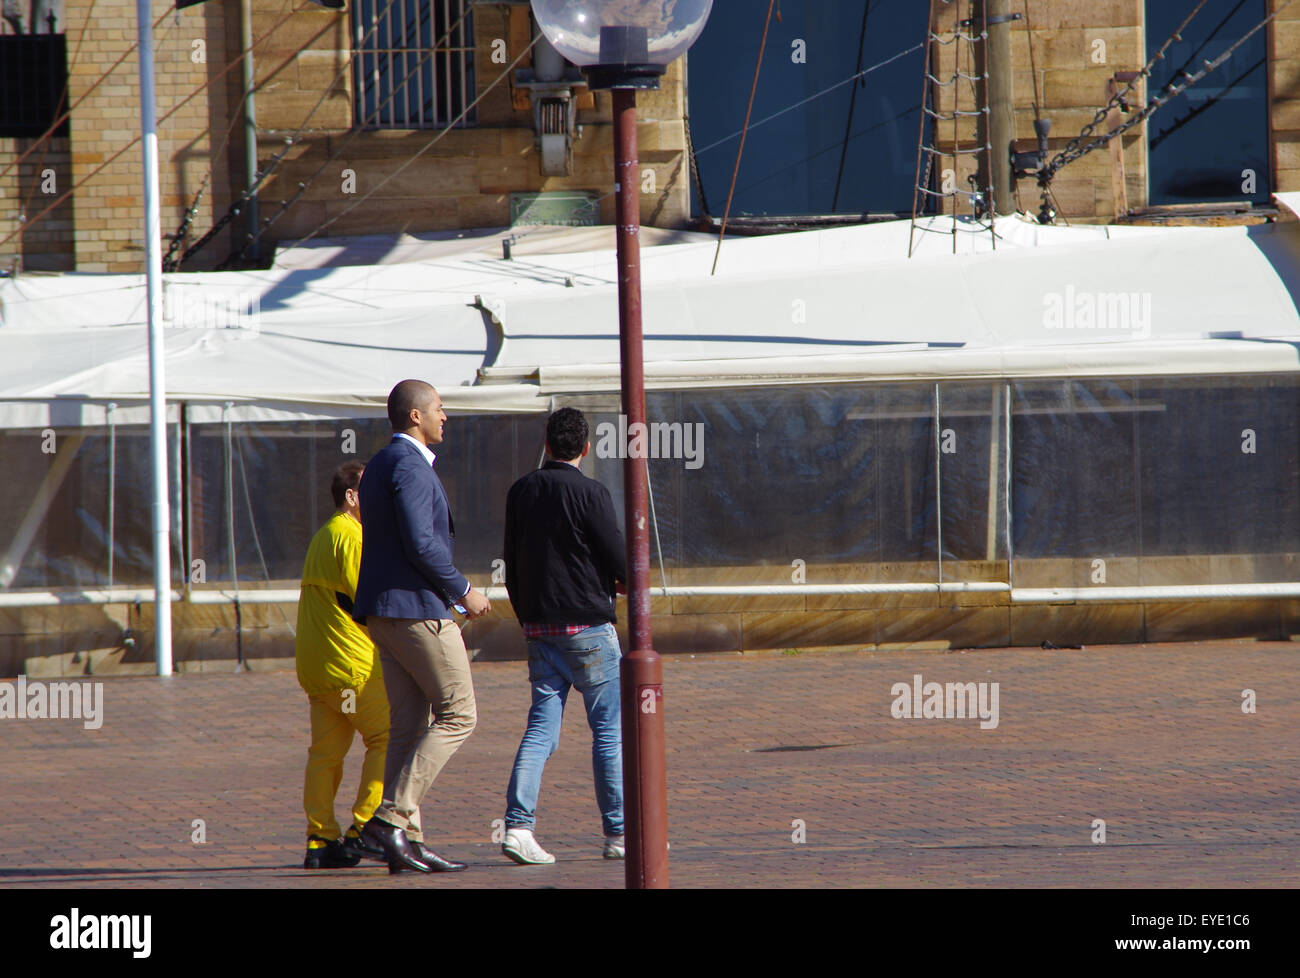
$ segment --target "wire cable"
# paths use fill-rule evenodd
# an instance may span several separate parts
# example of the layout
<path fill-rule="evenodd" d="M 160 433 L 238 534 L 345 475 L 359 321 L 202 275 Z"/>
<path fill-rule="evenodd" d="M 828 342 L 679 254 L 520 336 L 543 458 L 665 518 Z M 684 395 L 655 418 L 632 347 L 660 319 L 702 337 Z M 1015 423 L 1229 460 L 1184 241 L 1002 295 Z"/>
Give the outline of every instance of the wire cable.
<path fill-rule="evenodd" d="M 41 134 L 31 146 L 0 170 L 0 178 L 6 175 L 13 167 L 18 165 L 61 125 L 71 114 L 73 110 L 119 67 L 138 47 L 138 42 L 133 42 L 122 54 L 117 61 L 95 80 L 86 91 Z M 173 6 L 161 14 L 153 23 L 152 28 L 156 29 L 169 14 L 177 8 Z M 85 32 L 83 26 L 83 38 Z"/>
<path fill-rule="evenodd" d="M 1029 0 L 1024 0 L 1023 4 L 1026 27 L 1026 32 L 1034 94 L 1034 116 L 1036 121 L 1040 119 L 1041 101 L 1041 95 L 1034 51 L 1033 30 L 1029 10 Z"/>
<path fill-rule="evenodd" d="M 297 192 L 287 201 L 282 201 L 280 210 L 274 216 L 264 219 L 262 224 L 238 250 L 233 250 L 219 267 L 224 269 L 243 258 L 247 251 L 283 214 L 289 210 L 328 166 L 344 152 L 364 129 L 355 126 L 348 136 L 306 180 L 299 183 Z M 466 5 L 461 16 L 430 49 L 423 53 L 401 81 L 393 85 L 389 94 L 375 109 L 376 114 L 391 101 L 417 71 L 421 70 L 428 58 L 435 55 L 470 16 L 472 6 Z M 186 259 L 199 249 L 239 212 L 239 208 L 250 199 L 288 150 L 275 155 L 265 171 L 261 173 L 257 182 L 242 195 L 223 219 L 185 254 Z M 349 65 L 358 52 L 354 49 Z M 306 124 L 298 129 L 299 135 Z"/>
<path fill-rule="evenodd" d="M 369 31 L 354 44 L 352 54 L 340 67 L 331 81 L 323 89 L 321 96 L 291 136 L 285 138 L 286 150 L 274 155 L 265 171 L 259 171 L 254 181 L 213 225 L 195 244 L 184 251 L 179 259 L 172 261 L 171 257 L 183 241 L 187 229 L 192 220 L 207 184 L 214 174 L 216 160 L 220 158 L 233 134 L 234 127 L 240 120 L 241 114 L 234 112 L 218 149 L 210 153 L 208 171 L 192 205 L 185 213 L 164 259 L 164 272 L 177 271 L 183 263 L 194 255 L 238 215 L 282 159 L 288 147 L 293 145 L 347 70 L 351 68 L 357 56 L 357 49 L 363 46 L 378 27 L 380 18 L 389 12 L 395 0 L 390 0 L 383 11 L 376 15 Z M 269 37 L 269 33 L 259 38 L 252 46 Z M 252 93 L 244 93 L 246 99 Z"/>
<path fill-rule="evenodd" d="M 55 113 L 61 113 L 68 99 L 70 85 L 71 71 L 77 64 L 78 58 L 86 33 L 86 29 L 94 12 L 97 0 L 92 0 L 88 10 L 72 56 L 68 61 L 59 98 L 56 104 Z M 58 125 L 57 121 L 55 126 L 50 128 L 38 140 L 38 144 L 42 147 L 40 156 L 34 168 L 36 175 L 41 173 L 48 151 L 54 140 L 54 133 Z M 20 214 L 25 215 L 28 211 L 32 201 L 35 197 L 39 181 L 33 181 L 30 195 L 24 200 Z"/>
<path fill-rule="evenodd" d="M 337 214 L 320 225 L 308 235 L 294 242 L 293 247 L 300 247 L 336 221 L 363 203 L 388 182 L 397 176 L 435 145 L 462 120 L 498 85 L 509 76 L 513 70 L 524 57 L 528 55 L 543 35 L 538 34 L 529 44 L 484 91 L 479 94 L 465 109 L 429 142 L 383 180 L 364 196 L 359 198 Z"/>
<path fill-rule="evenodd" d="M 1132 94 L 1139 79 L 1147 78 L 1157 62 L 1163 59 L 1168 48 L 1181 37 L 1181 33 L 1192 21 L 1209 0 L 1199 0 L 1196 6 L 1137 74 L 1102 107 L 1080 134 L 1069 142 L 1063 150 L 1040 170 L 1039 179 L 1040 185 L 1050 182 L 1058 170 L 1102 145 L 1106 144 L 1111 139 L 1144 120 L 1146 116 L 1140 114 L 1128 123 L 1080 148 L 1081 144 L 1106 120 L 1111 110 L 1124 105 L 1126 96 Z M 1289 1 L 1262 23 L 1266 23 L 1294 0 Z"/>
<path fill-rule="evenodd" d="M 1222 91 L 1206 99 L 1201 105 L 1191 108 L 1186 115 L 1173 121 L 1168 128 L 1151 136 L 1148 145 L 1148 149 L 1155 149 L 1171 135 L 1219 103 L 1233 89 L 1240 84 L 1251 74 L 1267 63 L 1267 57 L 1262 57 L 1223 87 Z"/>
<path fill-rule="evenodd" d="M 752 130 L 805 105 L 863 77 L 925 47 L 925 42 L 920 42 L 870 67 L 770 115 L 750 124 L 748 128 Z M 696 151 L 701 154 L 718 147 L 742 134 L 743 130 L 739 130 Z"/>
<path fill-rule="evenodd" d="M 142 135 L 137 135 L 128 143 L 113 154 L 83 178 L 59 196 L 34 217 L 23 222 L 13 231 L 0 241 L 0 247 L 16 236 L 24 233 L 26 229 L 43 217 L 92 179 L 100 172 L 141 141 Z M 157 120 L 159 127 L 192 99 L 229 73 L 249 52 L 257 43 L 257 39 L 232 62 L 226 67 L 203 83 Z M 295 13 L 304 8 L 296 8 L 279 19 L 263 37 L 272 33 Z"/>
<path fill-rule="evenodd" d="M 740 143 L 738 148 L 729 191 L 719 231 L 719 237 L 712 268 L 711 275 L 715 275 L 731 207 L 748 130 L 770 27 L 775 0 L 769 0 L 768 7 L 763 30 L 744 122 L 740 135 Z"/>
<path fill-rule="evenodd" d="M 853 86 L 845 127 L 845 132 L 832 202 L 831 210 L 833 214 L 837 209 L 843 175 L 846 162 L 857 96 L 860 87 L 865 87 L 865 81 Z M 855 68 L 855 72 L 860 72 L 863 67 L 863 58 L 869 17 L 871 10 L 871 0 L 865 0 Z"/>
<path fill-rule="evenodd" d="M 266 583 L 271 584 L 271 577 L 257 530 L 253 506 L 247 478 L 246 469 L 240 444 L 236 442 L 234 446 L 235 456 L 239 465 L 241 480 L 249 521 L 251 534 Z M 296 628 L 289 620 L 281 604 L 275 603 L 276 607 L 291 635 L 296 636 Z"/>
<path fill-rule="evenodd" d="M 1099 112 L 1092 122 L 1049 163 L 1040 171 L 1039 184 L 1045 187 L 1060 169 L 1143 123 L 1164 105 L 1183 94 L 1225 63 L 1236 50 L 1297 0 L 1287 0 L 1213 60 L 1205 60 L 1201 69 L 1192 74 L 1182 73 L 1184 80 L 1181 84 L 1172 80 L 1157 94 L 1149 98 L 1147 104 L 1124 123 L 1083 145 L 1082 141 L 1091 135 L 1112 109 L 1122 106 L 1124 95 L 1131 91 L 1139 78 L 1147 77 L 1155 63 L 1179 35 L 1171 35 L 1154 58 L 1118 93 Z M 1178 30 L 1183 30 L 1206 0 L 1202 1 Z"/>

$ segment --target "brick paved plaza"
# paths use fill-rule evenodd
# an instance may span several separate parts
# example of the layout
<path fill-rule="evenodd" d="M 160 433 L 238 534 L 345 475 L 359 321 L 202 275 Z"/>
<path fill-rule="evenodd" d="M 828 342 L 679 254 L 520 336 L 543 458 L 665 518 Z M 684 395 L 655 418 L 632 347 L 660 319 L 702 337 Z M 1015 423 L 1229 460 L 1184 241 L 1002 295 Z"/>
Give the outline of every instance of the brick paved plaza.
<path fill-rule="evenodd" d="M 1289 643 L 1220 642 L 1085 649 L 670 657 L 665 661 L 672 882 L 676 887 L 1293 887 L 1300 883 L 1300 711 L 1296 647 Z M 380 864 L 314 874 L 302 870 L 303 826 L 300 798 L 308 732 L 306 702 L 291 672 L 105 679 L 103 728 L 89 731 L 77 720 L 0 719 L 4 749 L 0 756 L 0 887 L 621 887 L 622 865 L 601 860 L 586 727 L 578 699 L 571 700 L 560 749 L 548 765 L 539 812 L 538 838 L 559 860 L 551 867 L 515 867 L 490 840 L 527 707 L 526 666 L 519 661 L 475 664 L 480 726 L 444 772 L 423 808 L 428 838 L 437 849 L 472 866 L 457 876 L 390 876 Z M 893 719 L 891 687 L 918 674 L 926 681 L 999 683 L 999 725 L 988 730 L 972 719 Z M 337 809 L 343 824 L 359 768 L 360 742 L 350 754 Z M 1241 711 L 1244 689 L 1256 691 L 1257 713 Z M 204 820 L 206 844 L 191 842 L 195 818 Z M 1093 843 L 1094 819 L 1105 819 L 1106 843 Z M 792 842 L 796 818 L 805 825 L 806 843 Z"/>

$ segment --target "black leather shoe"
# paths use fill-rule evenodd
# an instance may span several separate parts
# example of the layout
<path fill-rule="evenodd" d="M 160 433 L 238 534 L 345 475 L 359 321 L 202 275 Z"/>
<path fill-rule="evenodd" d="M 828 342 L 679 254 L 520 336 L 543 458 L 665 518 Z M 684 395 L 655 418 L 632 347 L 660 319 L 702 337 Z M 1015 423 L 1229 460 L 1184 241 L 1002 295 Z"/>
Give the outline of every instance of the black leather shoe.
<path fill-rule="evenodd" d="M 411 842 L 412 847 L 423 861 L 428 864 L 433 872 L 458 872 L 467 869 L 467 864 L 446 859 L 429 849 L 421 842 Z"/>
<path fill-rule="evenodd" d="M 382 848 L 374 845 L 358 836 L 346 835 L 341 842 L 344 850 L 356 856 L 360 859 L 365 859 L 383 862 L 387 860 L 387 856 Z"/>
<path fill-rule="evenodd" d="M 377 818 L 372 818 L 361 831 L 361 838 L 367 845 L 381 847 L 387 859 L 390 873 L 397 873 L 406 868 L 426 873 L 434 871 L 419 855 L 409 842 L 404 831 Z"/>
<path fill-rule="evenodd" d="M 325 841 L 325 846 L 317 848 L 308 848 L 304 862 L 304 869 L 319 869 L 350 868 L 356 866 L 361 857 L 348 851 L 339 840 L 325 840 L 312 837 L 318 841 Z"/>

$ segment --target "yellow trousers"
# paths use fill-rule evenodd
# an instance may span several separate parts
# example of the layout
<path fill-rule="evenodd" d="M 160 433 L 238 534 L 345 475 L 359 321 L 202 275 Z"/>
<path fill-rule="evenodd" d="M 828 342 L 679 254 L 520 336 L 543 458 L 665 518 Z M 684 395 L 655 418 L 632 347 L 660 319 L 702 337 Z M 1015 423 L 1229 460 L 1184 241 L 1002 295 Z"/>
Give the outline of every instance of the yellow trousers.
<path fill-rule="evenodd" d="M 332 840 L 341 837 L 340 828 L 335 816 L 334 803 L 342 778 L 344 760 L 357 732 L 361 735 L 365 748 L 360 783 L 352 808 L 352 822 L 359 827 L 364 826 L 382 801 L 384 772 L 389 736 L 389 706 L 383 680 L 376 670 L 361 689 L 310 695 L 311 744 L 305 773 L 304 804 L 307 817 L 307 835 Z"/>

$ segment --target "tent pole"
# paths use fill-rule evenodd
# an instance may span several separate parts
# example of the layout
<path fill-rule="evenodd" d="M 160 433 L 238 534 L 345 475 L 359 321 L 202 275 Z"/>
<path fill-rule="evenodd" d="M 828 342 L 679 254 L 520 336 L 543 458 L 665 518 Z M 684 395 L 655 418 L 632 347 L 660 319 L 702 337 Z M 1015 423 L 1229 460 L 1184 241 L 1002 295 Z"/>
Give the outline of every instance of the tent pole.
<path fill-rule="evenodd" d="M 934 386 L 934 421 L 935 457 L 936 537 L 937 583 L 941 590 L 943 582 L 942 503 L 941 481 L 942 475 L 942 447 L 940 386 L 937 381 Z"/>
<path fill-rule="evenodd" d="M 107 533 L 107 584 L 109 592 L 113 590 L 114 572 L 115 534 L 116 454 L 116 427 L 114 417 L 116 403 L 109 403 L 106 407 L 106 422 L 109 429 L 109 445 L 108 449 L 109 463 Z"/>
<path fill-rule="evenodd" d="M 1007 584 L 1014 590 L 1014 579 L 1013 575 L 1014 561 L 1012 522 L 1012 491 L 1013 487 L 1012 466 L 1013 460 L 1011 440 L 1012 430 L 1012 389 L 1009 381 L 1003 385 L 1004 413 L 1004 492 L 1005 530 L 1007 561 Z"/>
<path fill-rule="evenodd" d="M 154 81 L 154 54 L 151 0 L 137 0 L 139 68 L 144 189 L 144 225 L 149 351 L 151 481 L 153 493 L 152 522 L 153 539 L 156 671 L 158 676 L 169 676 L 172 672 L 169 506 L 167 462 L 164 351 L 162 328 L 162 309 L 160 200 Z"/>
<path fill-rule="evenodd" d="M 986 560 L 990 561 L 996 560 L 997 544 L 997 529 L 998 477 L 1000 438 L 1002 421 L 1000 403 L 1001 387 L 996 383 L 992 386 L 990 412 L 990 443 L 988 473 L 988 491 L 986 533 Z"/>
<path fill-rule="evenodd" d="M 227 539 L 230 556 L 230 565 L 234 596 L 233 601 L 235 615 L 236 659 L 236 673 L 245 671 L 242 643 L 242 618 L 234 521 L 233 484 L 233 437 L 232 424 L 229 414 L 234 402 L 225 402 L 223 409 L 224 434 L 225 476 Z"/>

